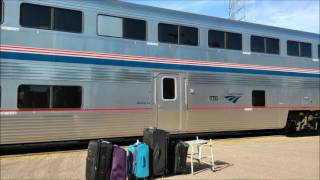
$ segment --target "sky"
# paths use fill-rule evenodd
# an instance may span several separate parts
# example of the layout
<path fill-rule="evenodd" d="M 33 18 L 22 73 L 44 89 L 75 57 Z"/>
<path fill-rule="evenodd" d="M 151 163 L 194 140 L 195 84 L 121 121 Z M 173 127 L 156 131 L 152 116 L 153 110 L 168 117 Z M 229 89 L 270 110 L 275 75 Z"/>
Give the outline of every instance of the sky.
<path fill-rule="evenodd" d="M 267 25 L 286 28 L 297 30 L 310 32 L 319 34 L 319 12 L 320 0 L 245 0 L 245 21 L 254 23 Z M 176 10 L 218 17 L 228 18 L 229 14 L 229 0 L 124 0 L 124 1 L 158 7 Z"/>

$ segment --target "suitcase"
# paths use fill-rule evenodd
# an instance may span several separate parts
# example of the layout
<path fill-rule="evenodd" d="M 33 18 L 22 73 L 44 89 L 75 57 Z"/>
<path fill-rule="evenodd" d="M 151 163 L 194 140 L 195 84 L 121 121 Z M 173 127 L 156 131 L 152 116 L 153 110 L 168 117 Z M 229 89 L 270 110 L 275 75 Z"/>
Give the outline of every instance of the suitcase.
<path fill-rule="evenodd" d="M 127 163 L 127 155 L 126 151 L 122 148 L 118 146 L 114 146 L 113 149 L 112 162 L 112 166 L 111 171 L 110 180 L 124 180 L 126 179 L 127 167 L 126 169 Z"/>
<path fill-rule="evenodd" d="M 86 179 L 89 180 L 108 180 L 110 179 L 110 175 L 112 159 L 112 144 L 109 142 L 101 140 L 96 140 L 98 141 L 90 141 L 88 147 L 88 153 L 86 161 Z"/>
<path fill-rule="evenodd" d="M 184 141 L 179 141 L 175 146 L 174 168 L 173 173 L 176 174 L 182 174 L 186 172 L 186 163 L 188 150 L 189 146 L 188 144 L 183 142 Z"/>
<path fill-rule="evenodd" d="M 128 148 L 128 152 L 129 156 L 128 157 L 129 161 L 128 166 L 129 179 L 140 178 L 145 178 L 149 176 L 149 148 L 147 144 L 138 142 L 137 143 L 129 146 Z"/>
<path fill-rule="evenodd" d="M 145 128 L 143 134 L 143 141 L 147 144 L 149 145 L 150 150 L 149 154 L 150 154 L 149 158 L 150 170 L 150 175 L 153 176 L 163 176 L 168 173 L 167 164 L 167 150 L 168 146 L 167 146 L 169 138 L 169 133 L 163 130 L 155 128 Z"/>

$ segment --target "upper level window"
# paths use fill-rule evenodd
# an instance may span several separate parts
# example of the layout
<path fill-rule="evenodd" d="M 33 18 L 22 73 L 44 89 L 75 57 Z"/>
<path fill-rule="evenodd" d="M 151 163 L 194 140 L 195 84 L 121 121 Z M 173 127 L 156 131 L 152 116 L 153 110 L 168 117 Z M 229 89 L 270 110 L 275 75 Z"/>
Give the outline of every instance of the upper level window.
<path fill-rule="evenodd" d="M 308 57 L 312 57 L 311 48 L 311 43 L 307 43 L 301 42 L 292 41 L 288 40 L 287 43 L 287 53 L 289 56 L 293 56 Z"/>
<path fill-rule="evenodd" d="M 4 17 L 3 19 L 4 15 L 4 9 L 3 11 L 4 7 L 3 0 L 0 0 L 0 24 L 2 24 Z"/>
<path fill-rule="evenodd" d="M 80 108 L 82 101 L 82 88 L 78 86 L 58 86 L 38 85 L 20 85 L 18 88 L 18 109 L 35 108 Z"/>
<path fill-rule="evenodd" d="M 198 29 L 193 27 L 179 26 L 179 44 L 187 45 L 191 45 L 196 46 L 198 45 Z"/>
<path fill-rule="evenodd" d="M 146 25 L 146 21 L 134 19 L 124 18 L 123 21 L 123 36 L 124 38 L 133 39 L 142 40 L 146 40 L 146 29 L 147 31 Z"/>
<path fill-rule="evenodd" d="M 53 30 L 71 32 L 78 33 L 82 33 L 82 27 L 83 21 L 82 16 L 82 12 L 78 11 L 51 7 L 47 6 L 38 5 L 23 3 L 20 10 L 20 25 L 26 27 L 35 28 Z"/>
<path fill-rule="evenodd" d="M 122 38 L 140 40 L 146 40 L 146 30 L 147 30 L 146 26 L 146 22 L 147 21 L 128 18 L 115 17 L 111 16 L 99 15 L 98 18 L 98 27 L 97 29 L 98 35 Z"/>
<path fill-rule="evenodd" d="M 209 43 L 209 47 L 218 48 L 225 48 L 225 32 L 221 31 L 210 30 L 208 34 Z"/>
<path fill-rule="evenodd" d="M 181 26 L 168 24 L 160 23 L 158 26 L 158 38 L 159 42 L 170 43 L 175 44 L 190 45 L 197 46 L 198 44 L 198 29 L 193 27 Z"/>
<path fill-rule="evenodd" d="M 234 33 L 221 31 L 213 30 L 209 30 L 208 35 L 208 43 L 209 47 L 214 48 L 219 48 L 237 50 L 242 50 L 242 35 L 238 33 Z"/>
<path fill-rule="evenodd" d="M 279 54 L 279 39 L 263 37 L 259 36 L 251 36 L 251 51 L 253 52 L 257 52 L 273 54 Z"/>

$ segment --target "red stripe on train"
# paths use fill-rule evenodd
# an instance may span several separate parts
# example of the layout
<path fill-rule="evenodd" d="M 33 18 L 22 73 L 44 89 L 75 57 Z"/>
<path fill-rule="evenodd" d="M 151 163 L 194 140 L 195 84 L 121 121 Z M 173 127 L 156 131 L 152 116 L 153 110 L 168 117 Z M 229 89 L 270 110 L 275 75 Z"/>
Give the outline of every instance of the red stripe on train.
<path fill-rule="evenodd" d="M 204 107 L 204 106 L 202 107 L 189 107 L 188 110 L 220 110 L 237 109 L 320 109 L 320 106 L 208 106 Z"/>
<path fill-rule="evenodd" d="M 152 108 L 82 108 L 78 109 L 72 108 L 57 108 L 55 109 L 27 109 L 9 110 L 0 110 L 0 112 L 69 112 L 86 111 L 139 111 L 152 110 Z"/>

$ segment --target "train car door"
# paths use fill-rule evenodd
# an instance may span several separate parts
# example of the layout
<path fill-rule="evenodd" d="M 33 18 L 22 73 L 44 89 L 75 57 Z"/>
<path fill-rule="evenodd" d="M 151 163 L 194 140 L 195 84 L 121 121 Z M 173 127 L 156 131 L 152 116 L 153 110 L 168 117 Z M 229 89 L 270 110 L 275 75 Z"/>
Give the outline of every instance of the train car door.
<path fill-rule="evenodd" d="M 157 126 L 158 128 L 167 130 L 172 131 L 177 131 L 180 129 L 181 119 L 181 94 L 182 90 L 181 85 L 181 79 L 178 74 L 159 74 L 156 79 L 156 91 L 155 95 L 157 106 Z"/>

